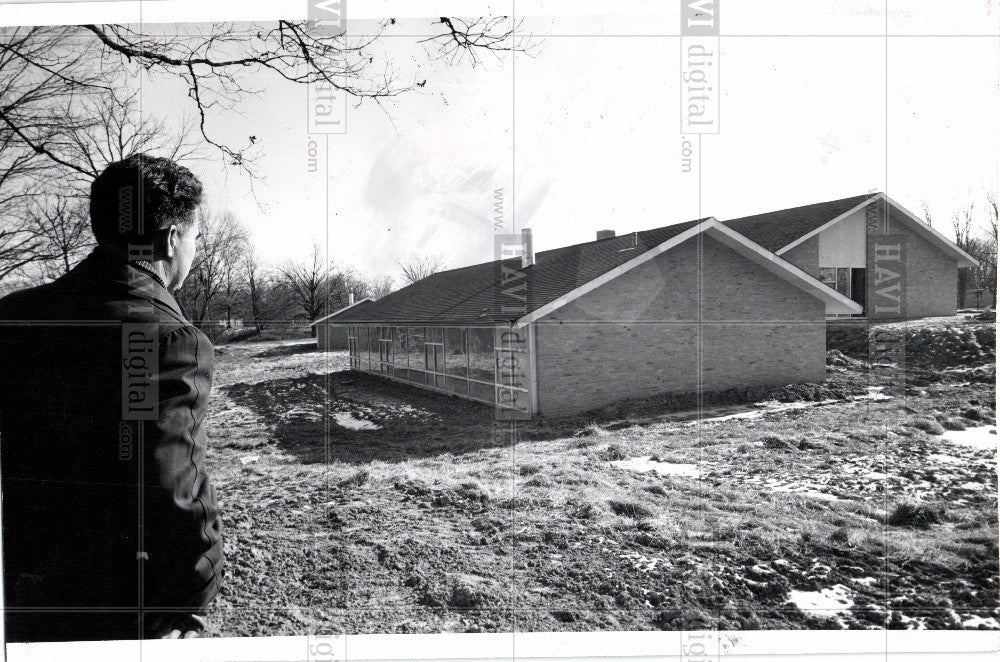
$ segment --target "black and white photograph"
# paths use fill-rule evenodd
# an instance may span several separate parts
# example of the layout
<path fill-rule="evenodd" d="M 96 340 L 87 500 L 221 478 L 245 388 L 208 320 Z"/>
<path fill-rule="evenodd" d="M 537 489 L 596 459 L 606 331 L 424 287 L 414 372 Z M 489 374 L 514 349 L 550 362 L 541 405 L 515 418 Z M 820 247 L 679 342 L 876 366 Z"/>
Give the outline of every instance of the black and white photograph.
<path fill-rule="evenodd" d="M 2 506 L 2 635 L 8 660 L 99 660 L 718 659 L 977 659 L 1000 652 L 995 323 L 1000 132 L 1000 7 L 995 0 L 625 0 L 617 3 L 559 0 L 304 0 L 286 3 L 148 1 L 0 2 L 0 502 Z"/>

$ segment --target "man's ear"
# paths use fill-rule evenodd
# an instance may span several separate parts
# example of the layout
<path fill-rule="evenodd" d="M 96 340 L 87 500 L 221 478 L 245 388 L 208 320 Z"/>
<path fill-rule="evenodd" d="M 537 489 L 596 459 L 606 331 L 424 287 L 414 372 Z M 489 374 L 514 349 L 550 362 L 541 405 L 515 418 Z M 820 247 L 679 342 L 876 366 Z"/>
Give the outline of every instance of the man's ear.
<path fill-rule="evenodd" d="M 176 252 L 178 243 L 180 239 L 179 234 L 179 230 L 177 226 L 172 224 L 166 232 L 167 237 L 166 254 L 166 258 L 173 258 Z"/>
<path fill-rule="evenodd" d="M 172 225 L 168 228 L 164 228 L 156 231 L 154 237 L 154 260 L 160 260 L 173 258 L 176 251 L 177 242 L 179 241 L 179 232 L 176 225 Z"/>

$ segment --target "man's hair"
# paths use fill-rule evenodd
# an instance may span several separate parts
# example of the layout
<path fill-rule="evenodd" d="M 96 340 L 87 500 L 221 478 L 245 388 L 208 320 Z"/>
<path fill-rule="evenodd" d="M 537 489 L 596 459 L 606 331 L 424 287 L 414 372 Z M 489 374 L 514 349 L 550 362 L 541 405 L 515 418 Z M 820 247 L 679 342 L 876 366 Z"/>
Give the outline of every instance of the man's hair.
<path fill-rule="evenodd" d="M 193 211 L 202 201 L 202 184 L 191 171 L 169 159 L 138 153 L 109 165 L 92 183 L 90 201 L 91 226 L 98 244 L 109 246 L 123 246 L 129 243 L 150 241 L 156 231 L 167 228 L 172 224 L 187 228 L 194 221 Z"/>

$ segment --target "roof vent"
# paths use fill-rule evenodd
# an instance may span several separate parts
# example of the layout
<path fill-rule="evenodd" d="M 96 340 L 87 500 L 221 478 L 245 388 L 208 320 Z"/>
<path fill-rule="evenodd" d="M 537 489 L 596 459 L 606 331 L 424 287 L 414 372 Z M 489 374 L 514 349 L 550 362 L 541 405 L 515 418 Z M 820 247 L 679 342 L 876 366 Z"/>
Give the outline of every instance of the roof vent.
<path fill-rule="evenodd" d="M 605 230 L 598 230 L 596 233 L 596 239 L 599 240 L 607 239 L 615 237 L 615 231 L 613 230 L 603 229 Z"/>

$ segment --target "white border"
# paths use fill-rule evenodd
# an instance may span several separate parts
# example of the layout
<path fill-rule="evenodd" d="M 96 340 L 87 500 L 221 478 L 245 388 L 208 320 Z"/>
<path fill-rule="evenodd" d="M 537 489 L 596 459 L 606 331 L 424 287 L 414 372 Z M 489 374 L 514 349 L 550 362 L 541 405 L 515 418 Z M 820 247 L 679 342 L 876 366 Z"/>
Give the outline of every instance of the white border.
<path fill-rule="evenodd" d="M 656 662 L 730 659 L 742 662 L 772 662 L 776 659 L 817 659 L 809 651 L 826 661 L 877 662 L 910 660 L 923 662 L 952 660 L 959 656 L 964 660 L 991 660 L 1000 649 L 1000 633 L 975 631 L 851 631 L 811 630 L 807 631 L 669 632 L 552 632 L 469 634 L 347 635 L 328 638 L 299 636 L 247 638 L 12 644 L 6 648 L 9 662 L 49 662 L 53 660 L 172 662 L 176 660 L 199 660 L 203 662 L 298 662 L 341 661 L 464 660 L 508 662 L 512 660 L 623 660 Z M 333 654 L 322 657 L 310 656 L 308 650 L 319 640 L 331 641 Z M 694 657 L 691 647 L 696 644 L 703 646 L 704 654 Z"/>
<path fill-rule="evenodd" d="M 597 632 L 593 633 L 534 633 L 401 635 L 351 635 L 344 638 L 344 659 L 363 660 L 440 659 L 615 659 L 645 657 L 661 660 L 679 659 L 687 633 Z M 964 659 L 993 659 L 1000 646 L 1000 633 L 935 631 L 927 632 L 760 631 L 732 633 L 705 633 L 727 643 L 716 654 L 745 661 L 770 659 L 775 655 L 821 654 L 827 660 L 950 660 L 961 654 Z M 147 0 L 143 2 L 90 2 L 0 3 L 0 25 L 46 25 L 115 22 L 184 22 L 222 20 L 256 20 L 305 17 L 305 4 L 255 0 Z M 139 654 L 143 660 L 306 660 L 310 640 L 307 636 L 209 639 L 185 641 L 107 642 L 11 644 L 6 650 L 8 660 L 135 660 Z M 373 1 L 349 0 L 351 17 L 387 16 L 392 9 L 402 9 L 400 1 L 389 2 L 390 10 L 375 11 Z M 454 0 L 435 3 L 427 14 L 429 3 L 407 1 L 407 8 L 396 15 L 446 15 L 443 4 L 455 6 Z M 466 15 L 487 3 L 463 0 Z M 529 2 L 518 6 L 519 15 L 533 13 Z M 918 221 L 918 225 L 950 244 L 943 236 Z M 915 218 L 908 210 L 890 201 L 909 218 Z"/>

